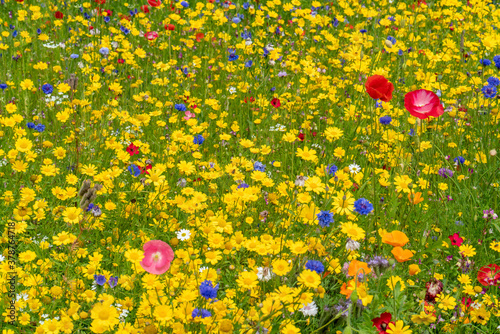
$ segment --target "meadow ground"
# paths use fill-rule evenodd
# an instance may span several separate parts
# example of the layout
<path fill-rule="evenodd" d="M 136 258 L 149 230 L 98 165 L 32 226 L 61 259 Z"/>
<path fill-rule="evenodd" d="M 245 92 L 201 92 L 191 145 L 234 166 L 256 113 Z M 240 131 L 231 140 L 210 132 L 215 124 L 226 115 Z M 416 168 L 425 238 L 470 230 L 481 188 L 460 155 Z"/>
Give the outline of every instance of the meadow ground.
<path fill-rule="evenodd" d="M 499 161 L 500 9 L 493 0 L 322 1 L 288 0 L 251 1 L 79 0 L 54 1 L 0 0 L 0 189 L 2 228 L 0 263 L 2 333 L 147 333 L 495 333 L 500 331 L 500 278 Z"/>

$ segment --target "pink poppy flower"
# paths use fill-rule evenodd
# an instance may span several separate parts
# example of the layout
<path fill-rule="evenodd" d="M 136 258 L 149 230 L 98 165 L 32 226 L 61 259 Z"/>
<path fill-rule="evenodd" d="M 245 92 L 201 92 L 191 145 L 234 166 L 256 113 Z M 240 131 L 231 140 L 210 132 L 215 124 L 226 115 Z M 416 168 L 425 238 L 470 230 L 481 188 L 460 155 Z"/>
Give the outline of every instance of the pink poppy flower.
<path fill-rule="evenodd" d="M 431 116 L 438 117 L 444 113 L 444 109 L 442 105 L 438 96 L 434 92 L 423 89 L 418 90 L 406 93 L 404 103 L 405 107 L 410 113 L 412 115 L 420 119 L 425 119 Z"/>
<path fill-rule="evenodd" d="M 188 120 L 195 117 L 196 116 L 193 112 L 192 114 L 188 109 L 185 113 L 185 115 L 187 116 L 183 117 L 183 119 Z"/>
<path fill-rule="evenodd" d="M 155 40 L 158 36 L 158 33 L 154 31 L 153 32 L 149 32 L 144 35 L 146 38 L 147 39 L 151 41 L 151 40 Z"/>
<path fill-rule="evenodd" d="M 144 257 L 140 264 L 143 269 L 149 273 L 153 274 L 158 275 L 165 273 L 169 268 L 171 263 L 174 258 L 174 253 L 171 247 L 166 243 L 160 240 L 152 240 L 145 243 L 143 247 L 144 251 Z"/>
<path fill-rule="evenodd" d="M 454 233 L 454 234 L 449 236 L 448 238 L 450 239 L 452 245 L 460 247 L 461 246 L 463 242 L 463 237 L 462 239 L 459 235 L 459 233 Z"/>

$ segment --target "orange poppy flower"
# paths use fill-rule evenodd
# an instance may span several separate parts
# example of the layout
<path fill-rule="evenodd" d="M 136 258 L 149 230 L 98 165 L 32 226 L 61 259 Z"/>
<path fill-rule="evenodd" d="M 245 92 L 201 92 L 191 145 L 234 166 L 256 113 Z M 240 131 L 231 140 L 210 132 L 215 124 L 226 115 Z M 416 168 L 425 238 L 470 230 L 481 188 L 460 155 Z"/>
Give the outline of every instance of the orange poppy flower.
<path fill-rule="evenodd" d="M 424 201 L 424 198 L 422 198 L 422 193 L 420 192 L 419 192 L 412 194 L 408 194 L 408 198 L 411 204 L 416 205 Z"/>
<path fill-rule="evenodd" d="M 356 276 L 360 274 L 361 273 L 365 275 L 370 273 L 372 270 L 368 267 L 367 263 L 355 260 L 352 260 L 349 266 L 348 273 L 349 276 Z"/>
<path fill-rule="evenodd" d="M 395 247 L 391 252 L 394 256 L 397 261 L 401 263 L 401 262 L 405 262 L 409 260 L 413 257 L 413 252 L 409 250 L 404 250 L 403 248 L 399 247 Z"/>
<path fill-rule="evenodd" d="M 388 244 L 395 247 L 404 247 L 409 241 L 409 240 L 405 233 L 404 233 L 400 231 L 393 231 L 389 233 L 386 233 L 382 238 L 382 242 L 386 244 Z"/>

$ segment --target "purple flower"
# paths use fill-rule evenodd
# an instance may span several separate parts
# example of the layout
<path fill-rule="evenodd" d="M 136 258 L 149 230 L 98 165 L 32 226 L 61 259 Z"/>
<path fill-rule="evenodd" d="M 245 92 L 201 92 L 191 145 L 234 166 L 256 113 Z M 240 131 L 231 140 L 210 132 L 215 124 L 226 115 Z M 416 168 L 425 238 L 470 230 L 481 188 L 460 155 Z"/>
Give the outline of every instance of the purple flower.
<path fill-rule="evenodd" d="M 106 279 L 104 275 L 94 275 L 94 277 L 96 284 L 97 284 L 101 286 L 102 286 L 106 283 Z"/>
<path fill-rule="evenodd" d="M 112 288 L 114 288 L 117 284 L 118 278 L 116 275 L 115 277 L 111 276 L 108 281 L 109 286 Z"/>
<path fill-rule="evenodd" d="M 440 170 L 439 168 L 438 174 L 444 178 L 449 178 L 453 177 L 453 171 L 449 169 L 445 168 L 441 168 Z"/>

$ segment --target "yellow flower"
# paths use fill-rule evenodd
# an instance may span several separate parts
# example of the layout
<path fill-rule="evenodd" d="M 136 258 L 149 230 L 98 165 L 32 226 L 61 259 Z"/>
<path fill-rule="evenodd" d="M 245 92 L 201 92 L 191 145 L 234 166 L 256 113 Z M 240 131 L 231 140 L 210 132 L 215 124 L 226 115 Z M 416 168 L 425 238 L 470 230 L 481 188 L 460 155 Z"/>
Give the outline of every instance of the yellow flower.
<path fill-rule="evenodd" d="M 257 286 L 258 280 L 258 276 L 252 271 L 245 271 L 241 273 L 240 273 L 239 277 L 237 280 L 238 285 L 243 289 L 251 289 Z"/>
<path fill-rule="evenodd" d="M 283 334 L 301 334 L 300 329 L 291 324 L 288 324 L 280 330 L 280 333 Z"/>
<path fill-rule="evenodd" d="M 435 322 L 436 321 L 436 317 L 435 316 L 431 314 L 426 314 L 423 310 L 420 314 L 416 315 L 412 315 L 412 322 L 413 322 L 417 324 L 423 324 L 428 325 Z"/>
<path fill-rule="evenodd" d="M 339 193 L 338 191 L 336 196 L 333 200 L 333 211 L 338 214 L 343 215 L 349 214 L 353 212 L 354 208 L 354 204 L 355 200 L 351 193 L 349 192 L 343 193 L 345 192 L 341 191 Z"/>
<path fill-rule="evenodd" d="M 68 92 L 71 88 L 67 83 L 59 83 L 61 84 L 57 85 L 57 90 L 58 88 L 59 92 L 64 93 Z"/>
<path fill-rule="evenodd" d="M 298 278 L 298 282 L 306 287 L 316 289 L 321 283 L 321 279 L 319 275 L 314 271 L 308 270 L 304 270 L 300 275 Z"/>
<path fill-rule="evenodd" d="M 403 321 L 399 320 L 394 323 L 396 324 L 390 323 L 388 327 L 387 333 L 392 334 L 411 334 L 412 332 L 413 331 L 409 329 L 409 326 L 404 326 L 404 325 Z"/>
<path fill-rule="evenodd" d="M 445 295 L 441 293 L 437 296 L 437 301 L 439 302 L 438 307 L 445 310 L 453 310 L 456 305 L 456 300 L 454 297 Z"/>
<path fill-rule="evenodd" d="M 346 234 L 349 238 L 356 241 L 359 240 L 363 239 L 365 236 L 365 231 L 356 224 L 350 222 L 346 222 L 341 225 L 341 229 L 342 233 Z"/>
<path fill-rule="evenodd" d="M 29 139 L 22 137 L 17 140 L 15 146 L 16 144 L 16 150 L 18 150 L 20 152 L 26 152 L 32 149 L 32 143 Z"/>
<path fill-rule="evenodd" d="M 31 90 L 34 86 L 33 81 L 29 79 L 26 79 L 22 81 L 20 85 L 23 90 Z"/>
<path fill-rule="evenodd" d="M 490 248 L 492 249 L 496 251 L 496 252 L 500 252 L 500 241 L 493 241 L 492 243 L 491 241 Z"/>
<path fill-rule="evenodd" d="M 279 259 L 272 263 L 273 272 L 277 275 L 279 276 L 283 276 L 287 274 L 290 270 L 290 266 L 287 260 Z"/>
<path fill-rule="evenodd" d="M 80 219 L 81 208 L 71 207 L 67 207 L 63 213 L 65 223 L 66 222 L 72 224 L 78 223 Z"/>
<path fill-rule="evenodd" d="M 472 257 L 476 255 L 476 252 L 474 247 L 470 245 L 464 245 L 466 244 L 459 246 L 459 250 L 462 255 L 468 257 Z"/>
<path fill-rule="evenodd" d="M 296 155 L 304 160 L 309 161 L 313 161 L 313 162 L 317 160 L 316 151 L 314 150 L 310 150 L 306 147 L 305 146 L 303 151 L 301 148 L 296 149 L 298 150 L 297 151 Z"/>
<path fill-rule="evenodd" d="M 398 276 L 392 276 L 388 279 L 387 284 L 387 286 L 392 290 L 394 290 L 395 289 L 398 282 L 399 282 L 400 286 L 400 291 L 404 291 L 405 289 L 405 285 L 401 278 Z"/>

